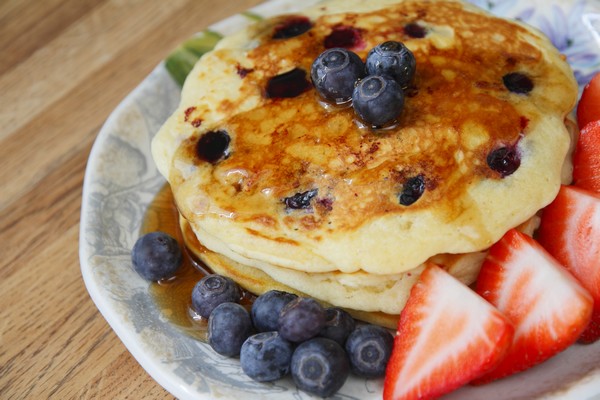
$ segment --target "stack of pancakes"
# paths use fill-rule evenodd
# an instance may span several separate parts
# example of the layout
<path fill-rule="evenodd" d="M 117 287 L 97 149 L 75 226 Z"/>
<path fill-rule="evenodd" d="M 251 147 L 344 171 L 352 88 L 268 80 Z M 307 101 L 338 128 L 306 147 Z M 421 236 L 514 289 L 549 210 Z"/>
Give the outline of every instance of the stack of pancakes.
<path fill-rule="evenodd" d="M 451 0 L 329 0 L 298 14 L 267 19 L 221 41 L 213 51 L 203 56 L 185 81 L 180 105 L 156 136 L 151 146 L 157 166 L 171 185 L 188 247 L 215 272 L 229 276 L 256 295 L 273 288 L 312 296 L 324 303 L 347 309 L 359 318 L 392 327 L 424 265 L 433 261 L 467 284 L 473 283 L 487 248 L 514 226 L 532 233 L 537 212 L 554 199 L 560 184 L 570 179 L 569 153 L 574 132 L 566 117 L 576 102 L 577 86 L 569 66 L 547 38 L 529 26 L 493 16 L 469 4 Z M 371 48 L 387 40 L 402 41 L 414 54 L 418 65 L 401 116 L 395 125 L 377 130 L 364 127 L 351 108 L 324 103 L 309 81 L 311 64 L 327 46 L 342 44 L 364 59 Z M 400 199 L 417 176 L 425 190 L 408 206 Z M 522 90 L 504 83 L 510 74 L 532 85 Z M 507 153 L 508 173 L 490 159 Z M 274 96 L 268 87 L 279 80 L 281 88 Z"/>

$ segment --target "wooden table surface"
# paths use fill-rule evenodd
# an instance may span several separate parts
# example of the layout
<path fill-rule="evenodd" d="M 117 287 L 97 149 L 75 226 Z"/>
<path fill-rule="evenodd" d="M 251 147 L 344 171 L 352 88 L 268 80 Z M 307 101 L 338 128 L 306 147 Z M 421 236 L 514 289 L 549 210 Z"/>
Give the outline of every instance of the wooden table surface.
<path fill-rule="evenodd" d="M 79 399 L 90 398 L 113 399 L 160 399 L 173 397 L 163 389 L 139 366 L 97 310 L 86 290 L 81 276 L 78 252 L 79 223 L 84 170 L 91 147 L 104 121 L 121 100 L 176 46 L 195 32 L 230 15 L 258 4 L 261 0 L 214 1 L 210 0 L 1 0 L 0 8 L 0 399 Z"/>

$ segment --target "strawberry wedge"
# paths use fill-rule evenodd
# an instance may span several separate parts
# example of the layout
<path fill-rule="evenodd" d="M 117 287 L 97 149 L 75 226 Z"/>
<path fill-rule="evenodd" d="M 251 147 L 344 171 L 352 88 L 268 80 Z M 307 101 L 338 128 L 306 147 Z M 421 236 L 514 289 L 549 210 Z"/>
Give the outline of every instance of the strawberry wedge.
<path fill-rule="evenodd" d="M 384 385 L 383 400 L 390 400 L 435 398 L 456 389 L 491 369 L 501 360 L 512 340 L 514 328 L 510 322 L 497 310 L 466 286 L 437 266 L 429 264 L 412 290 L 406 305 L 400 316 L 392 354 L 388 363 Z"/>
<path fill-rule="evenodd" d="M 513 342 L 505 357 L 494 370 L 474 382 L 476 384 L 488 382 L 524 370 L 542 362 L 565 349 L 575 342 L 589 323 L 593 305 L 593 301 L 590 295 L 567 270 L 563 267 L 531 237 L 513 229 L 506 233 L 501 240 L 492 246 L 482 266 L 476 285 L 476 291 L 496 307 L 512 321 L 516 329 Z"/>
<path fill-rule="evenodd" d="M 600 120 L 600 73 L 597 73 L 586 86 L 585 86 L 578 104 L 577 111 L 577 119 L 580 128 L 584 128 L 588 123 Z"/>
<path fill-rule="evenodd" d="M 600 193 L 600 120 L 587 123 L 581 131 L 577 142 L 573 158 L 573 181 L 574 185 L 596 193 Z M 600 109 L 597 111 L 600 113 Z"/>
<path fill-rule="evenodd" d="M 590 343 L 600 339 L 600 196 L 573 186 L 562 186 L 555 200 L 544 209 L 538 234 L 538 239 L 545 249 L 572 273 L 594 298 L 594 310 L 591 323 L 579 340 L 584 343 Z"/>

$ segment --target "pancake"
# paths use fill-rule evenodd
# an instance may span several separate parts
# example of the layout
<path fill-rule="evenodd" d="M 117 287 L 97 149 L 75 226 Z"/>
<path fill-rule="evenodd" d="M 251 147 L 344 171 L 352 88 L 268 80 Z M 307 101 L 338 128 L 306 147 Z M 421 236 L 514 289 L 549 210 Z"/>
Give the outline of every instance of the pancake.
<path fill-rule="evenodd" d="M 259 295 L 271 290 L 279 290 L 317 299 L 325 306 L 335 306 L 344 308 L 354 317 L 363 321 L 380 325 L 393 329 L 397 326 L 399 315 L 406 303 L 411 289 L 428 263 L 432 263 L 444 269 L 465 284 L 469 285 L 475 281 L 481 264 L 488 252 L 484 251 L 458 255 L 446 254 L 436 255 L 422 265 L 404 273 L 393 275 L 377 275 L 360 272 L 350 274 L 338 272 L 309 273 L 272 266 L 262 269 L 238 262 L 210 250 L 199 242 L 187 220 L 180 218 L 181 231 L 188 251 L 198 261 L 204 264 L 212 272 L 231 278 L 249 292 Z M 539 218 L 535 217 L 517 228 L 530 236 L 539 224 Z"/>
<path fill-rule="evenodd" d="M 247 280 L 257 271 L 264 287 L 278 283 L 335 305 L 375 313 L 398 314 L 415 275 L 427 260 L 472 260 L 453 272 L 467 283 L 474 281 L 484 251 L 508 230 L 526 222 L 554 198 L 562 181 L 569 179 L 569 164 L 565 162 L 572 141 L 564 120 L 575 104 L 578 86 L 564 58 L 541 33 L 521 23 L 498 18 L 464 2 L 447 0 L 391 1 L 330 0 L 298 14 L 264 20 L 220 42 L 214 50 L 202 57 L 184 83 L 180 105 L 154 138 L 151 151 L 159 169 L 171 185 L 179 211 L 199 241 L 211 254 L 208 264 L 226 265 L 228 270 L 243 270 Z M 311 64 L 330 42 L 341 44 L 342 40 L 364 60 L 371 47 L 388 40 L 402 41 L 415 55 L 418 67 L 397 124 L 386 129 L 372 130 L 359 122 L 351 107 L 325 105 L 308 80 Z M 413 204 L 402 204 L 401 195 L 414 179 L 420 179 L 425 191 Z M 523 77 L 532 84 L 531 90 L 520 92 L 505 83 L 510 76 Z M 500 154 L 511 167 L 510 173 L 498 168 L 492 160 Z M 310 29 L 290 37 L 288 27 L 303 26 Z M 224 153 L 210 154 L 216 143 Z M 374 285 L 388 290 L 371 291 Z"/>

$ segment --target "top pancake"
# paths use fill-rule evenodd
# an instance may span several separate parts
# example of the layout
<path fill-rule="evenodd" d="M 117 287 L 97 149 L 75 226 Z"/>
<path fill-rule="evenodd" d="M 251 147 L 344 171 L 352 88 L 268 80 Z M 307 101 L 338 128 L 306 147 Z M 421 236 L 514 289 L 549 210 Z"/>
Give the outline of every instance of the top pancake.
<path fill-rule="evenodd" d="M 511 228 L 525 221 L 554 198 L 561 182 L 561 169 L 571 141 L 563 120 L 575 103 L 578 88 L 564 59 L 543 35 L 519 23 L 498 18 L 459 1 L 327 1 L 303 14 L 310 18 L 313 28 L 298 36 L 285 39 L 272 38 L 294 15 L 264 21 L 222 41 L 214 51 L 202 57 L 186 81 L 180 105 L 153 141 L 153 154 L 159 168 L 171 184 L 179 210 L 190 223 L 200 241 L 214 251 L 230 257 L 310 272 L 340 271 L 350 273 L 360 270 L 376 274 L 395 274 L 415 268 L 436 253 L 466 253 L 486 249 Z M 295 69 L 309 72 L 312 62 L 325 48 L 326 38 L 343 27 L 353 27 L 361 36 L 352 49 L 364 59 L 371 48 L 386 40 L 403 41 L 416 57 L 417 71 L 399 124 L 386 130 L 371 130 L 358 124 L 351 108 L 325 107 L 312 87 L 292 98 L 268 98 L 266 90 L 269 79 Z M 198 140 L 209 131 L 226 131 L 230 139 L 226 157 L 216 162 L 205 162 L 197 156 Z M 521 163 L 514 173 L 504 176 L 490 168 L 486 160 L 491 152 L 502 147 L 515 149 Z M 425 192 L 413 205 L 401 205 L 398 198 L 409 179 L 419 176 L 425 181 Z M 531 78 L 534 90 L 526 94 L 511 93 L 503 84 L 503 77 L 515 71 Z M 295 210 L 287 208 L 283 199 L 311 191 L 310 208 Z M 428 33 L 422 38 L 411 38 L 403 27 L 416 22 Z"/>

